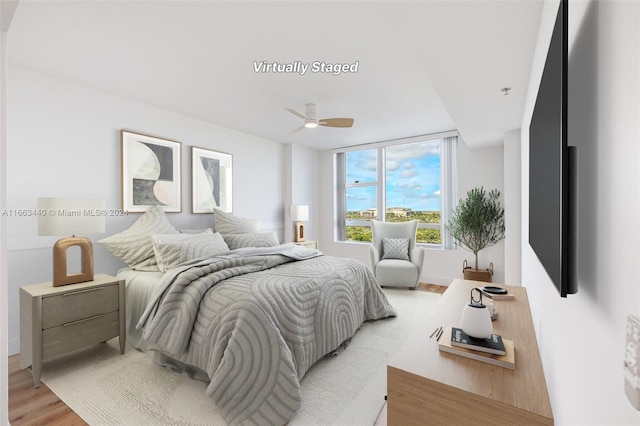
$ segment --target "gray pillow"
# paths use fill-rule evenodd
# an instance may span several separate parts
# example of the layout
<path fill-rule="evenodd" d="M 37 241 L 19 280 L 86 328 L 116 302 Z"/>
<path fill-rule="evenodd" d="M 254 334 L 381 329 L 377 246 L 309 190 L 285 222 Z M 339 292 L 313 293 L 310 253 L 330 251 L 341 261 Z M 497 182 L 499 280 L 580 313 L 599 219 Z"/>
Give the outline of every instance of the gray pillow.
<path fill-rule="evenodd" d="M 106 249 L 133 269 L 147 271 L 159 271 L 155 257 L 151 237 L 151 233 L 164 234 L 178 234 L 178 232 L 169 222 L 164 212 L 160 206 L 153 206 L 139 218 L 127 229 L 117 234 L 105 238 L 98 241 L 98 243 L 103 245 Z"/>
<path fill-rule="evenodd" d="M 409 238 L 383 238 L 383 254 L 382 259 L 393 259 L 410 260 L 408 255 L 409 247 Z"/>
<path fill-rule="evenodd" d="M 216 208 L 214 208 L 214 230 L 224 235 L 229 234 L 242 234 L 258 232 L 261 222 L 260 220 L 248 219 L 239 217 Z"/>
<path fill-rule="evenodd" d="M 275 232 L 271 231 L 272 232 L 239 234 L 227 234 L 222 236 L 231 250 L 248 247 L 271 247 L 279 245 L 279 241 Z"/>
<path fill-rule="evenodd" d="M 212 256 L 218 253 L 230 251 L 222 236 L 218 233 L 214 233 L 210 231 L 199 234 L 152 234 L 153 247 L 159 270 L 165 272 L 181 263 L 198 258 L 208 256 Z"/>

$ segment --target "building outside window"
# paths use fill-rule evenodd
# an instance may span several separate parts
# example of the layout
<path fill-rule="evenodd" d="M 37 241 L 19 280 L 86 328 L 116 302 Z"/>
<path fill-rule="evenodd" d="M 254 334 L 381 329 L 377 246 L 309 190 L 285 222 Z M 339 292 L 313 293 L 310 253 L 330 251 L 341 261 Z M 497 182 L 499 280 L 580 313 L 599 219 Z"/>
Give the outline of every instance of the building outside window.
<path fill-rule="evenodd" d="M 452 132 L 445 134 L 433 135 L 362 146 L 335 152 L 336 178 L 336 240 L 372 242 L 371 219 L 389 222 L 401 222 L 417 219 L 419 223 L 416 242 L 437 247 L 452 248 L 449 235 L 445 225 L 456 201 L 455 171 L 457 140 L 457 133 Z"/>

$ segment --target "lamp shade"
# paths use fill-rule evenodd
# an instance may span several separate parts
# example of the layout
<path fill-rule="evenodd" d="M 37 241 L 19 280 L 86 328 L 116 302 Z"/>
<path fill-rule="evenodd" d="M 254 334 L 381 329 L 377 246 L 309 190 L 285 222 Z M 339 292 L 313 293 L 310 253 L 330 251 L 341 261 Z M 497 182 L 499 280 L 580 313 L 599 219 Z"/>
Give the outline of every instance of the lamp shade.
<path fill-rule="evenodd" d="M 309 219 L 309 206 L 307 205 L 292 205 L 291 208 L 291 220 L 296 222 L 303 221 L 308 221 Z"/>
<path fill-rule="evenodd" d="M 96 199 L 49 198 L 37 198 L 37 205 L 40 213 L 38 216 L 38 236 L 55 236 L 76 235 L 96 233 L 105 233 L 105 201 Z"/>

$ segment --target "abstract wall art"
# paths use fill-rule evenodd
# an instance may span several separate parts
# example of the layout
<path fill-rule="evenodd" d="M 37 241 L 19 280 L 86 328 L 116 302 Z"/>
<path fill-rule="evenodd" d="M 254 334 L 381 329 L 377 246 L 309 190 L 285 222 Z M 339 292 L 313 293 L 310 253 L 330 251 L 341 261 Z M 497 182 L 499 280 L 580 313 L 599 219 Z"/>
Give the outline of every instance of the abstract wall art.
<path fill-rule="evenodd" d="M 214 207 L 224 210 L 226 212 L 232 212 L 232 155 L 192 146 L 192 213 L 212 213 Z"/>
<path fill-rule="evenodd" d="M 122 154 L 122 202 L 123 210 L 130 212 L 144 212 L 151 206 L 159 205 L 167 212 L 180 212 L 182 207 L 181 202 L 181 143 L 173 141 L 121 130 Z"/>

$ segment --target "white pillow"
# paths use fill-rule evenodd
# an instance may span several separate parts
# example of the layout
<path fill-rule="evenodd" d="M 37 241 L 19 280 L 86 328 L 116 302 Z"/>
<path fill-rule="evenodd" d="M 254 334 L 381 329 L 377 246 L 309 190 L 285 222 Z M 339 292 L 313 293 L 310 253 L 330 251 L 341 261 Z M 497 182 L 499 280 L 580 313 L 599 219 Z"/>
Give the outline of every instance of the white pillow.
<path fill-rule="evenodd" d="M 213 232 L 212 228 L 181 228 L 183 229 L 179 229 L 179 232 L 183 234 L 200 234 L 207 233 L 212 234 Z"/>
<path fill-rule="evenodd" d="M 383 254 L 382 259 L 393 259 L 410 260 L 408 255 L 409 243 L 409 238 L 383 238 Z"/>
<path fill-rule="evenodd" d="M 177 234 L 178 232 L 169 222 L 164 212 L 160 206 L 153 206 L 139 218 L 127 229 L 117 234 L 110 236 L 98 241 L 101 244 L 115 256 L 120 259 L 134 270 L 151 271 L 158 271 L 158 267 L 155 259 L 151 235 L 152 233 L 171 234 Z"/>
<path fill-rule="evenodd" d="M 248 247 L 271 247 L 279 245 L 279 241 L 275 232 L 271 231 L 272 232 L 237 234 L 226 234 L 222 236 L 231 250 Z"/>
<path fill-rule="evenodd" d="M 258 232 L 261 222 L 260 220 L 247 219 L 239 217 L 216 208 L 214 208 L 214 230 L 224 235 L 227 234 L 242 234 Z"/>
<path fill-rule="evenodd" d="M 206 256 L 211 256 L 217 253 L 226 252 L 230 250 L 222 237 L 219 233 L 214 233 L 210 231 L 199 234 L 152 234 L 153 247 L 160 271 L 165 272 L 181 263 L 198 258 Z"/>

